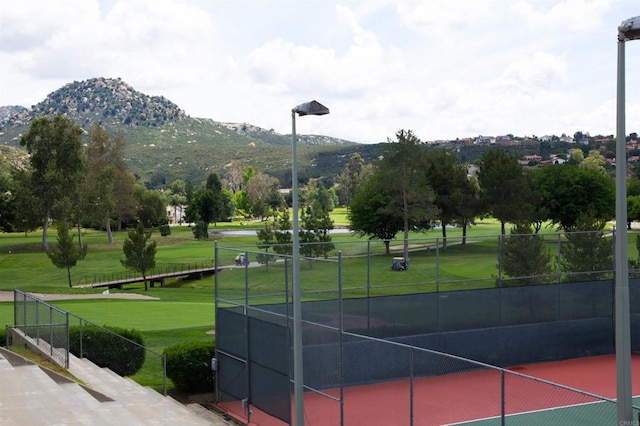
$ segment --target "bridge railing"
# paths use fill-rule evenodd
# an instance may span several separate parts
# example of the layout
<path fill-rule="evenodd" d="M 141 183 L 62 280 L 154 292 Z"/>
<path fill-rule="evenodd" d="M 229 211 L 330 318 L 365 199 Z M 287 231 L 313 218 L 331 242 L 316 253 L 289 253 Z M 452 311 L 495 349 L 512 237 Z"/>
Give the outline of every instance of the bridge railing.
<path fill-rule="evenodd" d="M 188 263 L 159 265 L 146 273 L 147 279 L 156 275 L 165 275 L 175 273 L 183 273 L 196 272 L 199 270 L 213 268 L 215 262 L 211 259 Z M 142 282 L 142 276 L 138 271 L 128 270 L 124 270 L 108 273 L 85 275 L 81 277 L 75 285 L 88 285 L 107 282 L 125 281 L 139 278 Z"/>

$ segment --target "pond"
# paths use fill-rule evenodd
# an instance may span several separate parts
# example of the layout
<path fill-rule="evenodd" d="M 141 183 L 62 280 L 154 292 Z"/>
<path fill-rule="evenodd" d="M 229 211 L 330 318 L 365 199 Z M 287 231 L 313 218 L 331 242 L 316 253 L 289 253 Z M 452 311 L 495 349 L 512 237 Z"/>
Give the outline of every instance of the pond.
<path fill-rule="evenodd" d="M 228 236 L 253 236 L 257 235 L 257 230 L 253 229 L 248 229 L 244 230 L 233 230 L 215 231 L 212 232 L 217 235 Z M 351 232 L 349 229 L 343 228 L 338 228 L 336 229 L 329 230 L 329 234 L 347 234 Z"/>

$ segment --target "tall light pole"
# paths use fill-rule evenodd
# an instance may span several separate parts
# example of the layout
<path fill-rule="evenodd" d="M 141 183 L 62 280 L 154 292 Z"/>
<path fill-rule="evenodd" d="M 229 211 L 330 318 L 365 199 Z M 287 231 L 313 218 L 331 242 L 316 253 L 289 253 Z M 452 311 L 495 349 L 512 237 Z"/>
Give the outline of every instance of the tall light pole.
<path fill-rule="evenodd" d="M 622 22 L 618 29 L 617 97 L 616 144 L 616 223 L 615 246 L 615 341 L 616 363 L 617 403 L 617 416 L 618 424 L 633 424 L 633 415 L 631 381 L 631 369 L 630 356 L 631 352 L 630 335 L 629 283 L 628 264 L 627 205 L 626 177 L 627 171 L 626 148 L 625 111 L 625 42 L 640 39 L 640 17 L 634 17 Z"/>
<path fill-rule="evenodd" d="M 300 116 L 311 115 L 322 115 L 329 114 L 329 109 L 315 100 L 295 106 L 292 110 L 292 182 L 293 248 L 292 252 L 293 262 L 292 278 L 293 282 L 293 351 L 294 383 L 295 417 L 295 425 L 300 426 L 304 425 L 304 406 L 303 397 L 304 389 L 303 372 L 302 315 L 300 280 L 299 222 L 297 156 L 296 125 L 296 114 Z"/>

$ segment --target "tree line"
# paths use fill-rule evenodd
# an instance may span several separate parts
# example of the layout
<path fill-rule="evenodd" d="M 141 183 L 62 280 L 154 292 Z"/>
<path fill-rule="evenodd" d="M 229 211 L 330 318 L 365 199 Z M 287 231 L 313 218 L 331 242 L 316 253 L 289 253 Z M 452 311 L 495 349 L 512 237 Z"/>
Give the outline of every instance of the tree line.
<path fill-rule="evenodd" d="M 615 184 L 595 154 L 586 158 L 572 157 L 570 162 L 533 169 L 524 167 L 515 156 L 499 149 L 486 151 L 479 160 L 476 173 L 469 173 L 469 166 L 458 162 L 455 154 L 438 149 L 429 149 L 410 129 L 396 132 L 396 140 L 386 144 L 383 156 L 372 164 L 366 164 L 358 154 L 353 155 L 335 181 L 337 185 L 327 188 L 321 180 L 309 182 L 301 194 L 301 242 L 314 242 L 315 252 L 303 253 L 310 256 L 327 255 L 332 247 L 328 231 L 334 227 L 329 215 L 336 204 L 347 205 L 351 230 L 362 236 L 381 239 L 389 251 L 389 241 L 402 231 L 405 243 L 404 254 L 408 259 L 408 233 L 440 226 L 445 245 L 448 225 L 462 227 L 464 244 L 468 229 L 479 217 L 492 216 L 501 221 L 501 234 L 506 234 L 506 223 L 515 224 L 519 232 L 529 229 L 535 234 L 548 221 L 564 231 L 599 230 L 614 216 Z M 42 249 L 48 251 L 48 226 L 57 221 L 59 233 L 76 225 L 78 232 L 79 257 L 83 252 L 81 226 L 94 226 L 105 229 L 109 243 L 113 242 L 112 229 L 140 223 L 144 227 L 159 226 L 169 232 L 168 206 L 178 218 L 177 209 L 186 206 L 184 221 L 195 224 L 193 232 L 196 238 L 208 238 L 208 224 L 239 218 L 257 217 L 266 223 L 259 236 L 261 249 L 267 254 L 269 250 L 290 250 L 289 194 L 282 193 L 278 179 L 249 167 L 243 168 L 232 162 L 221 174 L 211 173 L 205 182 L 197 186 L 179 179 L 158 191 L 149 189 L 128 171 L 124 151 L 126 142 L 122 136 L 111 134 L 97 125 L 85 132 L 64 116 L 36 118 L 19 142 L 28 150 L 30 167 L 0 175 L 0 227 L 6 232 L 43 229 Z M 629 184 L 629 222 L 640 219 L 640 180 L 632 177 Z M 69 237 L 59 236 L 59 242 Z"/>
<path fill-rule="evenodd" d="M 126 142 L 122 136 L 111 134 L 97 124 L 86 132 L 63 115 L 43 117 L 34 120 L 29 129 L 20 139 L 20 144 L 29 152 L 29 167 L 15 167 L 9 171 L 3 170 L 0 176 L 0 228 L 4 232 L 28 232 L 42 228 L 42 250 L 46 252 L 56 266 L 67 268 L 71 286 L 70 268 L 86 255 L 88 249 L 82 240 L 82 227 L 93 227 L 105 230 L 109 244 L 113 242 L 112 229 L 135 228 L 127 241 L 134 244 L 138 258 L 133 260 L 132 246 L 125 244 L 123 265 L 136 269 L 143 274 L 154 264 L 147 256 L 153 251 L 143 229 L 158 226 L 162 235 L 170 234 L 169 215 L 173 209 L 173 218 L 183 217 L 188 224 L 194 223 L 193 232 L 197 239 L 208 238 L 208 224 L 231 220 L 234 216 L 243 218 L 257 217 L 263 220 L 280 217 L 288 206 L 286 197 L 281 191 L 278 179 L 256 170 L 250 166 L 243 169 L 235 164 L 228 165 L 221 178 L 215 173 L 208 174 L 207 181 L 197 185 L 178 179 L 166 187 L 155 191 L 145 185 L 127 169 L 127 162 L 136 160 L 125 158 L 124 151 Z M 303 226 L 318 228 L 318 222 L 324 226 L 323 237 L 327 239 L 328 215 L 337 201 L 334 190 L 328 190 L 319 181 L 301 194 L 304 216 Z M 49 224 L 56 224 L 59 242 L 50 250 L 49 243 Z M 72 226 L 77 228 L 77 245 L 71 232 Z M 185 212 L 177 212 L 185 206 Z M 317 216 L 321 210 L 325 216 Z"/>
<path fill-rule="evenodd" d="M 475 172 L 469 172 L 469 165 L 458 163 L 455 154 L 440 150 L 429 150 L 412 131 L 402 130 L 396 133 L 396 140 L 388 143 L 382 157 L 372 165 L 369 172 L 355 163 L 349 163 L 341 177 L 353 191 L 349 192 L 348 215 L 352 230 L 360 235 L 382 240 L 389 252 L 389 241 L 402 231 L 404 243 L 404 257 L 408 260 L 408 232 L 432 229 L 436 225 L 441 227 L 444 247 L 446 247 L 447 225 L 461 226 L 464 244 L 469 226 L 473 225 L 476 219 L 490 216 L 500 220 L 502 236 L 506 234 L 506 224 L 513 224 L 512 233 L 536 234 L 546 222 L 565 232 L 602 230 L 608 220 L 615 216 L 615 184 L 604 167 L 594 161 L 576 162 L 550 165 L 534 169 L 523 166 L 516 156 L 499 149 L 487 150 L 480 158 Z M 633 190 L 638 181 L 637 177 L 630 181 L 629 220 L 640 219 L 640 210 L 636 213 L 632 209 L 640 205 L 640 192 Z M 349 170 L 361 170 L 360 174 L 349 174 Z"/>

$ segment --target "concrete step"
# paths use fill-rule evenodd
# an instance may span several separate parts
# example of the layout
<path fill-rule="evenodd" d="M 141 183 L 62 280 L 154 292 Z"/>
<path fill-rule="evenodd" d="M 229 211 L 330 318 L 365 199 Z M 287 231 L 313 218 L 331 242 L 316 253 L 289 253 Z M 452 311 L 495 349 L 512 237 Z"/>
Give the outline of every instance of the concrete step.
<path fill-rule="evenodd" d="M 123 409 L 130 413 L 135 418 L 145 419 L 148 424 L 160 424 L 211 425 L 209 421 L 170 397 L 166 397 L 152 389 L 141 386 L 129 378 L 122 378 L 110 370 L 98 367 L 88 360 L 72 357 L 70 361 L 69 371 L 92 388 L 98 389 L 121 404 Z"/>
<path fill-rule="evenodd" d="M 199 426 L 210 425 L 229 426 L 233 424 L 200 406 L 196 408 L 190 408 L 169 397 L 165 397 L 152 389 L 140 386 L 129 378 L 123 378 L 110 371 L 96 366 L 89 361 L 73 357 L 70 361 L 70 372 L 84 383 L 82 384 L 32 363 L 28 360 L 0 348 L 0 426 L 43 426 L 47 425 L 84 426 L 139 426 L 156 425 L 160 426 L 187 425 Z"/>

